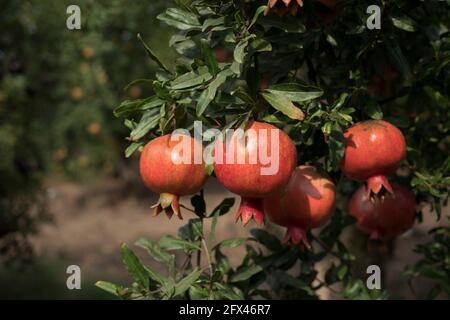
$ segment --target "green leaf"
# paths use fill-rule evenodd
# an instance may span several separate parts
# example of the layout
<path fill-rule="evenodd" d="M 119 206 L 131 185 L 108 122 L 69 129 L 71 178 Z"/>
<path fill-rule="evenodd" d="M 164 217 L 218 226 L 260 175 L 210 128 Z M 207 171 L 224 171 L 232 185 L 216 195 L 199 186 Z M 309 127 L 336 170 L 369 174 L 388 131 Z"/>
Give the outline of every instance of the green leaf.
<path fill-rule="evenodd" d="M 296 120 L 302 120 L 306 117 L 302 110 L 295 106 L 292 101 L 285 97 L 281 95 L 276 94 L 266 91 L 261 93 L 264 98 L 270 105 L 290 118 Z"/>
<path fill-rule="evenodd" d="M 125 153 L 125 157 L 128 158 L 137 150 L 144 145 L 143 143 L 139 142 L 133 142 L 126 148 Z"/>
<path fill-rule="evenodd" d="M 245 267 L 240 269 L 232 276 L 230 281 L 233 283 L 244 281 L 248 280 L 248 279 L 264 270 L 263 269 L 262 267 L 257 265 L 253 265 L 251 266 Z"/>
<path fill-rule="evenodd" d="M 138 257 L 134 253 L 126 244 L 122 244 L 121 251 L 122 259 L 127 268 L 128 272 L 132 275 L 136 282 L 143 286 L 145 288 L 149 288 L 149 280 L 148 275 L 143 265 Z"/>
<path fill-rule="evenodd" d="M 217 75 L 217 76 L 209 85 L 206 90 L 204 90 L 200 96 L 197 104 L 196 113 L 199 118 L 202 114 L 203 114 L 207 107 L 214 99 L 216 95 L 218 89 L 226 80 L 229 74 L 229 70 L 225 71 L 227 72 L 223 71 Z"/>
<path fill-rule="evenodd" d="M 378 120 L 384 119 L 383 118 L 383 113 L 380 106 L 377 102 L 377 101 L 371 98 L 369 98 L 365 101 L 367 101 L 366 106 L 365 104 L 364 110 L 367 114 L 367 115 L 373 119 Z"/>
<path fill-rule="evenodd" d="M 286 83 L 284 84 L 279 84 L 273 85 L 266 89 L 265 91 L 278 95 L 281 95 L 290 100 L 296 102 L 304 102 L 319 98 L 324 94 L 323 90 L 317 87 L 310 86 L 306 86 L 296 83 Z"/>
<path fill-rule="evenodd" d="M 158 19 L 163 21 L 169 25 L 181 30 L 201 29 L 201 25 L 196 15 L 187 11 L 175 8 L 168 8 L 166 12 L 157 16 Z"/>
<path fill-rule="evenodd" d="M 260 16 L 267 8 L 267 6 L 265 5 L 259 6 L 255 13 L 249 26 L 248 27 L 249 30 L 257 21 Z"/>
<path fill-rule="evenodd" d="M 184 74 L 172 81 L 170 85 L 172 90 L 180 90 L 184 89 L 197 87 L 212 79 L 213 76 L 209 73 L 208 67 L 203 66 L 195 70 Z"/>
<path fill-rule="evenodd" d="M 231 239 L 228 239 L 223 241 L 215 246 L 213 249 L 214 250 L 218 248 L 234 248 L 242 245 L 246 243 L 247 239 L 248 238 L 235 238 Z"/>
<path fill-rule="evenodd" d="M 397 68 L 399 70 L 400 70 L 406 80 L 409 81 L 412 77 L 411 69 L 408 61 L 404 55 L 402 51 L 402 50 L 398 44 L 390 42 L 391 43 L 387 43 L 387 49 L 391 60 Z"/>
<path fill-rule="evenodd" d="M 143 111 L 157 107 L 161 106 L 165 102 L 156 96 L 151 97 L 146 99 L 132 100 L 126 100 L 121 103 L 114 111 L 114 115 L 117 117 L 127 117 L 138 111 Z"/>
<path fill-rule="evenodd" d="M 395 17 L 391 16 L 391 20 L 394 26 L 398 28 L 399 29 L 409 32 L 415 32 L 416 30 L 416 25 L 415 21 L 408 17 L 404 15 L 403 16 L 397 17 Z"/>
<path fill-rule="evenodd" d="M 130 133 L 130 137 L 132 141 L 136 141 L 145 136 L 148 132 L 154 128 L 159 124 L 160 116 L 160 110 L 155 108 L 145 111 L 139 123 L 135 129 Z"/>
<path fill-rule="evenodd" d="M 147 250 L 152 257 L 157 261 L 163 263 L 169 267 L 170 268 L 174 267 L 175 259 L 174 255 L 170 254 L 161 248 L 157 241 L 141 238 L 136 242 L 136 245 L 142 248 Z"/>
<path fill-rule="evenodd" d="M 229 212 L 230 209 L 234 206 L 235 202 L 235 198 L 225 198 L 212 212 L 210 216 L 214 216 L 217 213 L 221 216 Z"/>
<path fill-rule="evenodd" d="M 194 210 L 197 215 L 197 216 L 202 217 L 205 215 L 206 209 L 206 204 L 203 196 L 197 194 L 191 197 L 191 203 L 194 208 Z"/>
<path fill-rule="evenodd" d="M 202 270 L 194 270 L 193 272 L 189 274 L 178 282 L 175 286 L 175 289 L 174 296 L 178 296 L 184 294 L 191 286 L 193 284 L 196 282 L 202 273 Z"/>
<path fill-rule="evenodd" d="M 117 285 L 109 282 L 103 281 L 97 281 L 95 284 L 95 286 L 101 289 L 114 295 L 119 296 L 119 290 L 123 289 L 123 287 Z"/>
<path fill-rule="evenodd" d="M 342 129 L 336 122 L 332 127 L 330 135 L 328 137 L 330 164 L 333 169 L 337 169 L 339 167 L 340 163 L 344 156 L 345 150 L 345 142 Z"/>
<path fill-rule="evenodd" d="M 296 278 L 290 275 L 285 272 L 278 270 L 271 274 L 272 279 L 277 282 L 283 285 L 283 286 L 296 288 L 305 291 L 308 295 L 312 296 L 316 296 L 316 295 L 314 291 L 307 282 L 303 281 L 302 279 Z"/>
<path fill-rule="evenodd" d="M 169 235 L 167 235 L 163 237 L 158 241 L 161 248 L 167 250 L 183 250 L 188 252 L 190 251 L 201 250 L 201 247 L 196 243 L 190 242 L 182 239 L 178 237 L 176 237 Z"/>
<path fill-rule="evenodd" d="M 218 282 L 214 283 L 214 285 L 218 290 L 218 292 L 221 296 L 222 297 L 229 300 L 243 300 L 244 298 L 243 296 L 237 293 L 231 288 L 227 286 L 225 286 Z"/>
<path fill-rule="evenodd" d="M 241 64 L 244 62 L 246 53 L 245 50 L 247 47 L 249 43 L 248 40 L 247 41 L 243 41 L 238 43 L 234 51 L 234 59 L 237 63 Z"/>
<path fill-rule="evenodd" d="M 171 72 L 161 61 L 153 52 L 147 44 L 145 43 L 140 34 L 138 34 L 137 37 L 141 42 L 145 49 L 149 57 L 162 69 L 171 74 Z"/>

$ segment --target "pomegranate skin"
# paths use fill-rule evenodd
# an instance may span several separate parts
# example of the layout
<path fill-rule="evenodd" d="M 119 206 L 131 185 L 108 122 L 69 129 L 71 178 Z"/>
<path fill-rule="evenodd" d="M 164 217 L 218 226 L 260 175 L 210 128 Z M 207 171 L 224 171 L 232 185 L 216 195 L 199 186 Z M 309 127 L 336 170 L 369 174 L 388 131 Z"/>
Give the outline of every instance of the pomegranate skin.
<path fill-rule="evenodd" d="M 386 176 L 394 173 L 406 156 L 406 144 L 405 139 L 401 131 L 390 123 L 380 120 L 372 120 L 358 123 L 346 130 L 344 136 L 346 145 L 344 157 L 340 165 L 340 167 L 344 174 L 351 179 L 358 181 L 364 181 L 368 180 L 368 189 L 376 194 L 380 192 L 383 186 L 390 192 L 392 191 Z"/>
<path fill-rule="evenodd" d="M 307 247 L 309 247 L 309 242 L 306 235 L 307 230 L 323 226 L 329 219 L 334 210 L 336 194 L 335 186 L 329 175 L 312 166 L 298 166 L 294 171 L 287 186 L 283 191 L 273 196 L 264 199 L 264 211 L 268 218 L 274 223 L 288 228 L 284 241 L 285 242 L 291 241 L 295 244 L 303 243 Z"/>
<path fill-rule="evenodd" d="M 290 176 L 296 165 L 297 159 L 297 155 L 295 145 L 286 133 L 270 124 L 253 121 L 248 124 L 246 128 L 247 132 L 251 129 L 261 137 L 261 135 L 265 137 L 267 143 L 263 145 L 261 139 L 254 135 L 248 135 L 244 142 L 238 136 L 237 132 L 234 133 L 227 145 L 225 141 L 217 141 L 214 152 L 214 160 L 215 158 L 214 170 L 217 178 L 227 189 L 236 194 L 240 195 L 243 199 L 236 215 L 236 221 L 241 217 L 245 226 L 253 217 L 258 224 L 265 222 L 263 217 L 261 199 L 279 191 L 288 183 Z M 264 175 L 260 172 L 262 168 L 268 169 L 271 165 L 262 163 L 259 154 L 262 148 L 262 153 L 271 156 L 272 152 L 271 148 L 272 144 L 272 130 L 276 130 L 279 140 L 273 142 L 278 144 L 278 154 L 278 169 L 270 174 Z M 245 159 L 244 163 L 237 163 L 239 158 Z M 256 163 L 252 163 L 250 159 L 257 159 Z M 229 163 L 228 159 L 233 159 L 233 163 Z"/>
<path fill-rule="evenodd" d="M 408 189 L 398 184 L 392 183 L 393 194 L 387 193 L 381 198 L 376 197 L 371 199 L 365 191 L 364 186 L 361 186 L 353 195 L 349 203 L 349 212 L 357 221 L 357 227 L 369 235 L 371 240 L 381 240 L 385 237 L 399 235 L 410 229 L 414 224 L 416 213 L 416 202 L 414 193 Z"/>
<path fill-rule="evenodd" d="M 154 206 L 155 210 L 155 215 L 159 214 L 165 208 L 170 210 L 165 210 L 169 217 L 174 213 L 181 218 L 178 202 L 179 197 L 196 193 L 203 187 L 208 177 L 205 171 L 203 162 L 196 164 L 194 161 L 194 148 L 198 148 L 203 155 L 203 148 L 201 144 L 194 139 L 188 136 L 182 137 L 187 140 L 191 147 L 191 151 L 190 163 L 180 163 L 182 155 L 178 150 L 173 150 L 182 140 L 175 139 L 171 142 L 171 135 L 169 134 L 157 138 L 149 142 L 144 148 L 140 157 L 140 175 L 145 185 L 152 191 L 161 195 L 160 201 Z"/>

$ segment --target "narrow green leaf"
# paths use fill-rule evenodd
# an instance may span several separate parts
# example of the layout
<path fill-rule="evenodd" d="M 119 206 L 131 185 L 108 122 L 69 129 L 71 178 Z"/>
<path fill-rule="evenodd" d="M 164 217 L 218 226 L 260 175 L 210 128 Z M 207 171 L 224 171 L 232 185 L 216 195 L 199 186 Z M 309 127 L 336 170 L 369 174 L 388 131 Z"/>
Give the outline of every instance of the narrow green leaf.
<path fill-rule="evenodd" d="M 209 69 L 209 71 L 212 75 L 216 75 L 220 70 L 216 59 L 214 55 L 214 53 L 210 46 L 208 41 L 206 39 L 202 39 L 200 40 L 202 49 L 203 56 L 207 65 Z"/>
<path fill-rule="evenodd" d="M 253 266 L 245 267 L 237 271 L 231 278 L 231 282 L 233 283 L 238 282 L 245 281 L 252 277 L 252 276 L 257 274 L 264 270 L 263 269 L 262 267 L 257 265 L 251 265 Z"/>
<path fill-rule="evenodd" d="M 194 282 L 196 282 L 202 273 L 202 270 L 194 270 L 193 272 L 189 274 L 178 282 L 175 286 L 175 289 L 174 296 L 178 296 L 184 294 L 191 286 Z"/>
<path fill-rule="evenodd" d="M 156 63 L 157 63 L 160 68 L 171 74 L 171 72 L 161 61 L 153 52 L 147 44 L 145 43 L 140 34 L 138 34 L 137 37 L 141 42 L 145 49 L 149 57 Z"/>
<path fill-rule="evenodd" d="M 296 120 L 302 120 L 306 117 L 302 110 L 295 106 L 292 101 L 285 97 L 281 95 L 276 94 L 266 91 L 261 93 L 264 98 L 270 105 L 290 118 Z"/>
<path fill-rule="evenodd" d="M 323 90 L 317 87 L 311 86 L 307 86 L 296 83 L 287 83 L 283 84 L 279 84 L 273 85 L 266 89 L 265 91 L 278 95 L 281 95 L 290 100 L 296 102 L 303 102 L 308 101 L 319 98 L 324 94 Z"/>
<path fill-rule="evenodd" d="M 149 279 L 146 271 L 143 265 L 138 257 L 134 253 L 126 244 L 122 244 L 121 249 L 122 260 L 126 266 L 128 271 L 132 275 L 136 282 L 143 286 L 145 288 L 149 288 Z"/>

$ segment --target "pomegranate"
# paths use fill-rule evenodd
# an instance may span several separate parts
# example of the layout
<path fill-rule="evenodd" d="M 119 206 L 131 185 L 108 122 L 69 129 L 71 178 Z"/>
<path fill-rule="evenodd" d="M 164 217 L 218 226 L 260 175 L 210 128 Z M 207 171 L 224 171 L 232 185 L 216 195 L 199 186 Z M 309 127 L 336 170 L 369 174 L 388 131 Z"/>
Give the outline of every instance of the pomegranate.
<path fill-rule="evenodd" d="M 406 155 L 406 144 L 405 139 L 401 131 L 390 123 L 380 120 L 372 120 L 358 123 L 346 130 L 344 134 L 346 146 L 345 147 L 345 154 L 340 166 L 344 174 L 351 179 L 358 181 L 367 181 L 367 194 L 377 194 L 381 192 L 383 188 L 392 194 L 393 190 L 386 176 L 395 172 Z"/>
<path fill-rule="evenodd" d="M 416 203 L 414 193 L 408 189 L 398 184 L 392 183 L 393 194 L 388 193 L 382 197 L 370 198 L 362 185 L 353 195 L 349 203 L 349 211 L 350 215 L 356 218 L 358 228 L 369 234 L 371 240 L 381 240 L 387 236 L 395 236 L 403 233 L 413 226 L 415 219 L 415 213 Z"/>
<path fill-rule="evenodd" d="M 295 244 L 303 244 L 308 248 L 310 247 L 307 235 L 307 230 L 319 227 L 325 224 L 329 219 L 334 209 L 335 199 L 335 185 L 328 175 L 320 170 L 312 166 L 299 166 L 294 171 L 287 186 L 284 190 L 277 194 L 264 199 L 264 211 L 270 220 L 276 224 L 287 227 L 287 231 L 283 242 L 291 242 Z"/>
<path fill-rule="evenodd" d="M 237 222 L 240 218 L 245 226 L 253 218 L 258 225 L 264 224 L 264 216 L 262 208 L 262 199 L 280 190 L 288 183 L 290 176 L 296 165 L 297 157 L 295 145 L 286 133 L 270 124 L 253 121 L 247 124 L 244 136 L 235 131 L 229 139 L 218 140 L 215 145 L 214 156 L 214 170 L 217 178 L 228 190 L 241 196 L 241 203 L 235 217 Z"/>
<path fill-rule="evenodd" d="M 187 161 L 182 162 L 184 150 L 178 152 L 175 148 L 180 142 L 178 138 L 172 139 L 172 135 L 164 135 L 153 140 L 146 144 L 140 157 L 140 175 L 145 185 L 152 191 L 160 194 L 159 200 L 153 207 L 155 216 L 164 210 L 169 218 L 174 214 L 182 220 L 179 204 L 179 197 L 196 193 L 202 188 L 206 181 L 208 176 L 205 171 L 203 162 L 199 163 L 195 163 L 194 154 L 193 149 L 198 148 L 203 155 L 203 148 L 201 144 L 194 139 L 188 136 L 183 136 L 183 141 L 187 141 L 190 146 L 191 151 L 190 160 L 187 155 Z"/>
<path fill-rule="evenodd" d="M 215 57 L 216 59 L 219 63 L 228 62 L 232 59 L 232 52 L 228 49 L 225 47 L 219 47 L 214 50 Z"/>

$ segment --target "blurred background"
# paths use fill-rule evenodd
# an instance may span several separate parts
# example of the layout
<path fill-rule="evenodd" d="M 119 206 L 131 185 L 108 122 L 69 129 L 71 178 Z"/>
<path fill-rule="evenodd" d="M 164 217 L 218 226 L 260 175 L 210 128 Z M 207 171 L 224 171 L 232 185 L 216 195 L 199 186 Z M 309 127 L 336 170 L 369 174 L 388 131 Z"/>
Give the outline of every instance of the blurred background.
<path fill-rule="evenodd" d="M 133 86 L 123 90 L 132 80 L 152 77 L 156 67 L 148 58 L 136 36 L 139 32 L 168 66 L 173 63 L 175 53 L 168 48 L 170 28 L 161 24 L 155 17 L 171 2 L 158 0 L 146 1 L 117 0 L 91 1 L 87 0 L 67 1 L 26 1 L 0 0 L 0 41 L 0 298 L 112 298 L 93 285 L 98 279 L 129 283 L 130 279 L 120 261 L 119 245 L 123 242 L 132 244 L 141 236 L 157 239 L 166 234 L 175 232 L 184 223 L 176 220 L 168 221 L 164 215 L 152 220 L 150 206 L 157 198 L 143 187 L 137 174 L 137 158 L 124 159 L 127 131 L 121 120 L 114 118 L 112 111 L 123 99 L 145 97 L 149 95 L 144 86 Z M 411 252 L 414 245 L 428 240 L 426 232 L 434 222 L 433 215 L 424 215 L 425 220 L 412 231 L 397 240 L 392 254 L 395 258 L 386 263 L 385 281 L 394 295 L 406 293 L 405 282 L 399 279 L 404 265 L 415 261 L 417 257 Z M 231 215 L 225 215 L 220 224 L 219 239 L 248 234 L 248 230 L 234 225 Z M 81 7 L 82 30 L 67 30 L 66 25 L 66 7 L 75 3 Z M 66 286 L 66 267 L 73 264 L 80 266 L 82 273 L 82 290 L 68 290 Z M 206 189 L 208 207 L 216 206 L 227 193 L 211 178 Z M 364 257 L 365 247 L 362 235 L 350 229 L 345 236 L 349 239 L 358 238 L 360 257 Z M 238 253 L 232 257 L 237 262 L 240 258 Z M 426 281 L 418 289 L 427 288 Z"/>

